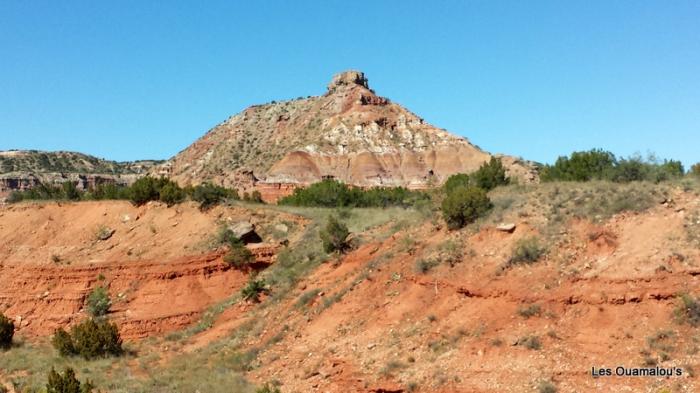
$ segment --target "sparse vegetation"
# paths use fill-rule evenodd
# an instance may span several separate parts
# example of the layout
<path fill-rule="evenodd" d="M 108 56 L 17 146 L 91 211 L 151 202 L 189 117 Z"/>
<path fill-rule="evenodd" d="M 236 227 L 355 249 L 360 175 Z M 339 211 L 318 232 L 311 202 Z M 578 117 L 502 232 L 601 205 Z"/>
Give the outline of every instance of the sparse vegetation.
<path fill-rule="evenodd" d="M 15 327 L 13 321 L 6 317 L 4 314 L 0 313 L 0 349 L 4 349 L 9 348 L 12 344 L 12 340 L 14 335 Z"/>
<path fill-rule="evenodd" d="M 310 304 L 318 295 L 321 291 L 321 290 L 317 288 L 305 292 L 301 295 L 297 301 L 296 306 L 298 308 L 304 307 Z"/>
<path fill-rule="evenodd" d="M 549 381 L 543 380 L 545 381 L 540 381 L 537 387 L 538 392 L 541 393 L 557 393 L 558 390 L 556 386 L 550 381 Z"/>
<path fill-rule="evenodd" d="M 60 328 L 55 331 L 52 341 L 54 348 L 63 356 L 79 355 L 86 359 L 92 359 L 111 355 L 118 356 L 122 354 L 122 341 L 116 324 L 103 320 L 87 319 L 81 323 L 72 327 L 69 333 Z"/>
<path fill-rule="evenodd" d="M 239 199 L 238 195 L 235 190 L 229 189 L 209 183 L 206 183 L 199 185 L 190 190 L 191 199 L 200 203 L 200 210 L 206 210 L 228 199 Z"/>
<path fill-rule="evenodd" d="M 415 266 L 415 271 L 419 273 L 426 274 L 436 266 L 439 264 L 434 260 L 421 258 L 416 261 Z"/>
<path fill-rule="evenodd" d="M 511 257 L 506 263 L 506 267 L 523 264 L 531 264 L 538 261 L 546 252 L 546 248 L 541 243 L 540 239 L 536 237 L 528 237 L 530 238 L 525 238 L 518 241 L 513 249 Z"/>
<path fill-rule="evenodd" d="M 470 186 L 468 187 L 457 187 L 446 196 L 442 203 L 442 209 L 443 217 L 450 229 L 459 229 L 474 221 L 492 208 L 491 202 L 483 189 L 476 187 Z"/>
<path fill-rule="evenodd" d="M 677 322 L 682 323 L 686 323 L 694 327 L 700 326 L 700 299 L 684 293 L 680 298 L 680 303 L 673 312 Z"/>
<path fill-rule="evenodd" d="M 402 187 L 361 189 L 356 187 L 351 187 L 337 180 L 324 180 L 303 188 L 297 188 L 293 194 L 281 199 L 278 204 L 283 205 L 336 208 L 341 207 L 385 207 L 394 206 L 407 207 L 415 205 L 417 201 L 430 199 L 427 194 L 416 191 L 411 191 Z"/>
<path fill-rule="evenodd" d="M 260 294 L 268 292 L 268 288 L 264 279 L 258 279 L 252 278 L 247 284 L 241 291 L 241 294 L 244 300 L 248 300 L 258 303 L 260 300 Z"/>
<path fill-rule="evenodd" d="M 268 383 L 266 383 L 266 384 L 256 390 L 255 393 L 281 393 L 280 389 L 272 384 Z"/>
<path fill-rule="evenodd" d="M 185 190 L 184 190 L 177 185 L 177 183 L 170 181 L 164 185 L 160 190 L 159 195 L 159 200 L 165 203 L 169 206 L 172 206 L 185 200 L 186 196 Z"/>
<path fill-rule="evenodd" d="M 27 200 L 129 200 L 136 205 L 142 205 L 151 201 L 161 201 L 170 206 L 183 202 L 188 198 L 200 203 L 200 209 L 204 210 L 230 199 L 238 199 L 238 195 L 235 190 L 206 183 L 193 187 L 182 188 L 175 182 L 163 177 L 157 178 L 147 176 L 137 179 L 130 187 L 113 183 L 98 184 L 94 188 L 84 191 L 78 190 L 73 182 L 66 182 L 56 186 L 42 184 L 29 190 L 12 192 L 7 199 L 9 203 L 14 203 Z M 248 196 L 248 202 L 262 202 L 261 195 L 257 190 Z"/>
<path fill-rule="evenodd" d="M 95 240 L 99 241 L 103 241 L 109 239 L 115 231 L 104 225 L 99 225 L 95 231 Z"/>
<path fill-rule="evenodd" d="M 644 159 L 640 156 L 634 156 L 624 159 L 617 159 L 612 153 L 598 149 L 587 151 L 574 152 L 569 157 L 563 156 L 559 157 L 554 165 L 547 165 L 542 168 L 541 175 L 541 181 L 575 181 L 608 180 L 616 182 L 648 181 L 657 183 L 663 181 L 683 177 L 684 169 L 680 161 L 670 160 L 660 160 L 653 156 Z"/>
<path fill-rule="evenodd" d="M 541 307 L 540 305 L 536 304 L 532 304 L 526 307 L 520 307 L 518 310 L 518 315 L 526 319 L 528 319 L 535 316 L 540 316 L 542 312 Z"/>
<path fill-rule="evenodd" d="M 101 317 L 107 314 L 111 306 L 111 300 L 109 294 L 105 288 L 101 286 L 96 286 L 90 293 L 87 298 L 86 305 L 88 312 L 94 317 Z"/>
<path fill-rule="evenodd" d="M 255 258 L 251 251 L 244 244 L 233 232 L 233 231 L 225 226 L 222 226 L 216 236 L 216 245 L 225 245 L 228 247 L 228 251 L 224 257 L 224 262 L 239 269 L 245 269 L 249 267 L 249 265 L 255 262 Z"/>
<path fill-rule="evenodd" d="M 692 166 L 690 170 L 690 174 L 696 177 L 700 178 L 700 162 L 693 165 Z"/>
<path fill-rule="evenodd" d="M 460 187 L 466 187 L 470 186 L 470 178 L 468 174 L 461 173 L 455 174 L 450 176 L 445 182 L 442 187 L 445 194 L 448 194 Z"/>
<path fill-rule="evenodd" d="M 326 226 L 320 233 L 324 251 L 329 253 L 334 252 L 342 253 L 350 248 L 350 245 L 347 239 L 350 233 L 346 225 L 340 221 L 334 215 L 329 216 Z"/>
<path fill-rule="evenodd" d="M 515 345 L 523 346 L 531 350 L 540 350 L 541 348 L 541 342 L 538 336 L 532 335 L 519 338 Z"/>
<path fill-rule="evenodd" d="M 76 377 L 73 369 L 69 367 L 65 369 L 63 374 L 57 373 L 53 367 L 52 368 L 48 375 L 48 381 L 46 387 L 46 393 L 91 393 L 94 389 L 94 385 L 88 380 L 81 383 Z"/>
<path fill-rule="evenodd" d="M 508 184 L 509 180 L 506 176 L 506 172 L 501 160 L 495 157 L 491 157 L 490 161 L 482 164 L 479 169 L 470 175 L 471 184 L 487 191 L 494 189 L 495 187 Z"/>

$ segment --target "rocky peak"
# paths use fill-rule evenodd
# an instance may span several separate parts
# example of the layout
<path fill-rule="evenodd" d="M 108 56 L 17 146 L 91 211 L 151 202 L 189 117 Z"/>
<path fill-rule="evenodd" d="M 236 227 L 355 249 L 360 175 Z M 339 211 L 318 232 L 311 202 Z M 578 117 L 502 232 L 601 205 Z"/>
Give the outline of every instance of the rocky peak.
<path fill-rule="evenodd" d="M 328 86 L 328 91 L 333 92 L 340 88 L 350 87 L 358 85 L 363 87 L 369 90 L 368 81 L 363 72 L 353 70 L 349 70 L 335 75 L 331 81 Z"/>

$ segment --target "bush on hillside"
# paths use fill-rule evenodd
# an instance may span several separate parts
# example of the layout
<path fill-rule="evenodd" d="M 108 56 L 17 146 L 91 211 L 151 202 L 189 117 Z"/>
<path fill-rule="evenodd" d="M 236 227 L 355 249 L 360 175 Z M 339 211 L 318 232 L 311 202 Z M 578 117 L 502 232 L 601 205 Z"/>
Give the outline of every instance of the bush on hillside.
<path fill-rule="evenodd" d="M 508 184 L 509 180 L 506 176 L 506 172 L 501 160 L 495 157 L 491 157 L 490 161 L 481 165 L 478 170 L 473 173 L 469 176 L 472 185 L 479 187 L 487 191 L 491 190 L 495 187 Z"/>
<path fill-rule="evenodd" d="M 320 233 L 320 235 L 323 245 L 324 251 L 329 253 L 334 252 L 343 252 L 350 248 L 350 245 L 347 239 L 350 233 L 346 225 L 338 220 L 335 216 L 329 216 L 327 224 Z"/>
<path fill-rule="evenodd" d="M 250 193 L 244 193 L 243 196 L 243 201 L 253 203 L 264 203 L 261 193 L 257 190 L 255 190 Z"/>
<path fill-rule="evenodd" d="M 428 195 L 422 192 L 412 191 L 402 187 L 380 187 L 364 190 L 360 188 L 351 187 L 337 180 L 324 180 L 303 188 L 298 188 L 294 190 L 293 194 L 281 199 L 277 204 L 284 205 L 337 208 L 342 207 L 382 207 L 397 206 L 406 207 L 413 206 L 417 201 L 429 199 Z"/>
<path fill-rule="evenodd" d="M 115 200 L 130 199 L 129 194 L 129 188 L 124 186 L 119 185 L 112 183 L 104 183 L 96 186 L 92 189 L 85 195 L 84 194 L 84 199 L 105 200 Z"/>
<path fill-rule="evenodd" d="M 446 194 L 450 193 L 459 187 L 468 187 L 470 184 L 470 179 L 469 175 L 462 173 L 458 173 L 460 174 L 455 174 L 450 176 L 443 185 L 443 189 Z"/>
<path fill-rule="evenodd" d="M 228 264 L 238 268 L 244 268 L 255 261 L 254 255 L 252 253 L 238 237 L 234 234 L 232 230 L 224 226 L 219 231 L 216 242 L 220 245 L 224 245 L 228 247 L 228 251 L 224 258 L 224 262 L 228 263 Z"/>
<path fill-rule="evenodd" d="M 266 384 L 256 390 L 255 393 L 281 393 L 280 389 L 272 384 L 266 383 Z"/>
<path fill-rule="evenodd" d="M 76 184 L 71 181 L 66 181 L 61 186 L 64 198 L 68 200 L 73 200 L 73 201 L 82 199 L 81 198 L 81 194 L 78 190 L 76 186 Z"/>
<path fill-rule="evenodd" d="M 686 323 L 694 327 L 700 326 L 700 298 L 695 298 L 687 294 L 683 294 L 680 299 L 680 303 L 674 311 L 674 314 L 678 323 Z"/>
<path fill-rule="evenodd" d="M 8 348 L 11 346 L 14 333 L 15 329 L 14 323 L 8 318 L 4 314 L 0 313 L 0 348 Z"/>
<path fill-rule="evenodd" d="M 217 204 L 221 203 L 227 199 L 238 199 L 238 193 L 234 190 L 225 188 L 225 187 L 214 185 L 210 183 L 203 183 L 203 184 L 196 186 L 192 189 L 192 194 L 191 196 L 193 200 L 200 203 L 200 210 L 206 210 Z"/>
<path fill-rule="evenodd" d="M 240 269 L 248 267 L 251 263 L 255 262 L 255 258 L 251 251 L 240 241 L 229 246 L 229 251 L 224 257 L 224 262 L 235 267 Z"/>
<path fill-rule="evenodd" d="M 623 183 L 637 181 L 648 181 L 656 183 L 684 176 L 684 168 L 680 161 L 672 160 L 665 160 L 661 161 L 652 155 L 645 159 L 638 155 L 619 160 L 611 153 L 598 149 L 594 149 L 589 151 L 572 153 L 570 157 L 563 156 L 558 158 L 554 165 L 546 165 L 542 168 L 540 176 L 542 181 L 574 181 L 607 180 Z"/>
<path fill-rule="evenodd" d="M 63 329 L 60 328 L 55 331 L 53 336 L 51 342 L 54 348 L 58 351 L 59 355 L 65 357 L 75 355 L 76 353 L 72 338 L 71 338 L 70 334 Z"/>
<path fill-rule="evenodd" d="M 88 311 L 92 316 L 96 317 L 100 317 L 105 315 L 108 313 L 111 306 L 111 300 L 107 291 L 104 287 L 100 286 L 94 288 L 88 296 L 86 302 L 86 306 Z"/>
<path fill-rule="evenodd" d="M 70 334 L 59 328 L 55 333 L 52 342 L 53 346 L 62 356 L 79 355 L 86 359 L 91 359 L 110 355 L 117 356 L 122 354 L 122 341 L 116 324 L 103 320 L 88 319 L 83 322 L 71 328 Z"/>
<path fill-rule="evenodd" d="M 137 205 L 141 205 L 151 201 L 157 200 L 161 197 L 159 193 L 162 186 L 161 182 L 157 179 L 149 176 L 145 176 L 135 181 L 129 188 L 129 197 L 132 202 Z"/>
<path fill-rule="evenodd" d="M 94 385 L 88 380 L 82 383 L 75 377 L 75 371 L 71 368 L 66 368 L 63 374 L 57 373 L 53 367 L 52 368 L 48 375 L 48 381 L 46 387 L 46 393 L 91 393 L 94 389 Z"/>
<path fill-rule="evenodd" d="M 137 205 L 141 205 L 151 201 L 161 200 L 169 204 L 178 202 L 183 200 L 185 195 L 183 190 L 174 182 L 164 177 L 156 178 L 145 176 L 134 182 L 129 188 L 128 194 L 132 202 Z M 165 188 L 165 196 L 161 195 Z"/>
<path fill-rule="evenodd" d="M 530 237 L 518 241 L 513 249 L 512 254 L 507 264 L 509 266 L 521 264 L 530 264 L 536 262 L 544 255 L 546 251 L 545 247 L 541 245 L 539 239 L 535 237 Z"/>
<path fill-rule="evenodd" d="M 455 189 L 446 196 L 442 203 L 442 213 L 449 229 L 459 229 L 474 221 L 488 212 L 492 206 L 491 202 L 486 193 L 483 189 L 472 186 L 464 187 L 462 186 Z"/>
<path fill-rule="evenodd" d="M 593 149 L 588 151 L 573 152 L 570 157 L 560 156 L 556 161 L 554 165 L 546 165 L 543 169 L 540 177 L 542 181 L 587 181 L 597 179 L 604 179 L 616 164 L 616 159 L 613 153 L 599 149 Z"/>
<path fill-rule="evenodd" d="M 265 293 L 268 291 L 265 280 L 263 279 L 251 279 L 245 287 L 241 290 L 241 294 L 244 300 L 248 300 L 258 303 L 260 300 L 260 294 Z"/>
<path fill-rule="evenodd" d="M 691 166 L 690 174 L 700 178 L 700 163 L 697 163 Z"/>
<path fill-rule="evenodd" d="M 187 197 L 184 190 L 177 185 L 179 184 L 169 181 L 160 189 L 159 196 L 160 201 L 165 203 L 169 206 L 172 206 L 181 202 Z"/>

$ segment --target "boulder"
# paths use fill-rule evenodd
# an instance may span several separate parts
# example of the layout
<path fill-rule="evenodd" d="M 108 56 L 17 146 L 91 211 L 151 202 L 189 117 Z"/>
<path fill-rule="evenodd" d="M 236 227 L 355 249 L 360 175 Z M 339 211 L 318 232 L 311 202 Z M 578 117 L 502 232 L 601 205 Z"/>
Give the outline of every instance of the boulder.
<path fill-rule="evenodd" d="M 253 243 L 258 243 L 263 242 L 261 238 L 255 231 L 255 225 L 247 221 L 242 221 L 229 225 L 228 227 L 234 234 L 238 238 L 246 244 Z"/>
<path fill-rule="evenodd" d="M 499 231 L 510 233 L 514 232 L 515 228 L 516 230 L 516 225 L 513 223 L 501 223 L 495 228 Z"/>

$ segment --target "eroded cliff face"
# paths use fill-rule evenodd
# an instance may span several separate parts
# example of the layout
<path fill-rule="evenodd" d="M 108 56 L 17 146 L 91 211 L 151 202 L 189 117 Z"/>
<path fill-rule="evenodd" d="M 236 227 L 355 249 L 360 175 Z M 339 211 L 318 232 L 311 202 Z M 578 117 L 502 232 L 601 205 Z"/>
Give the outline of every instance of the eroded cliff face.
<path fill-rule="evenodd" d="M 244 189 L 252 188 L 267 189 L 273 184 L 305 185 L 327 178 L 333 178 L 358 186 L 404 186 L 414 188 L 422 188 L 441 183 L 452 174 L 473 171 L 492 156 L 463 138 L 428 124 L 424 120 L 397 104 L 375 94 L 363 73 L 358 71 L 348 71 L 334 76 L 325 95 L 250 107 L 214 128 L 189 147 L 153 172 L 168 175 L 185 184 L 207 181 Z M 510 175 L 524 182 L 535 182 L 538 178 L 533 164 L 516 158 L 504 156 L 503 160 Z"/>
<path fill-rule="evenodd" d="M 11 191 L 24 191 L 41 185 L 52 186 L 59 185 L 65 182 L 73 182 L 79 190 L 86 190 L 105 183 L 128 185 L 147 173 L 153 165 L 162 161 L 147 160 L 130 162 L 115 162 L 80 153 L 60 151 L 54 152 L 47 152 L 32 150 L 10 150 L 0 152 L 0 200 Z"/>

